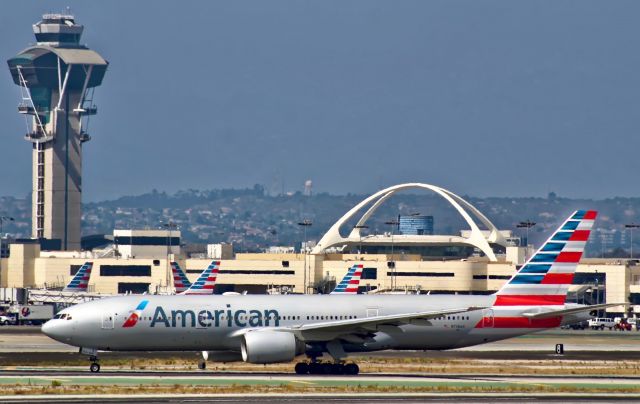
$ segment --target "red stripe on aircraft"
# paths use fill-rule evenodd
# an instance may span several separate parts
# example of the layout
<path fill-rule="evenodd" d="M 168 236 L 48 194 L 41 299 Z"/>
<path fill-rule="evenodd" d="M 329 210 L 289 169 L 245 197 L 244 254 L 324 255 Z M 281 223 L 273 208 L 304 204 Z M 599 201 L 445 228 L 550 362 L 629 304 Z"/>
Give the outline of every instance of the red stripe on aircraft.
<path fill-rule="evenodd" d="M 590 233 L 590 230 L 575 230 L 571 236 L 569 240 L 570 241 L 587 241 L 589 237 Z"/>
<path fill-rule="evenodd" d="M 474 328 L 554 328 L 560 326 L 562 319 L 560 316 L 555 317 L 540 319 L 532 319 L 525 317 L 506 317 L 482 318 Z"/>
<path fill-rule="evenodd" d="M 573 280 L 574 274 L 572 273 L 547 273 L 543 279 L 542 278 L 541 284 L 571 284 Z"/>
<path fill-rule="evenodd" d="M 597 215 L 597 211 L 590 210 L 586 212 L 583 218 L 585 220 L 595 220 Z"/>
<path fill-rule="evenodd" d="M 205 284 L 207 285 L 203 285 L 202 288 L 203 289 L 214 289 L 214 286 L 216 285 Z"/>
<path fill-rule="evenodd" d="M 566 299 L 566 295 L 498 295 L 494 304 L 494 306 L 517 306 L 540 305 L 555 305 L 564 304 Z"/>
<path fill-rule="evenodd" d="M 555 260 L 555 262 L 560 263 L 578 263 L 581 257 L 582 253 L 583 252 L 561 252 Z"/>

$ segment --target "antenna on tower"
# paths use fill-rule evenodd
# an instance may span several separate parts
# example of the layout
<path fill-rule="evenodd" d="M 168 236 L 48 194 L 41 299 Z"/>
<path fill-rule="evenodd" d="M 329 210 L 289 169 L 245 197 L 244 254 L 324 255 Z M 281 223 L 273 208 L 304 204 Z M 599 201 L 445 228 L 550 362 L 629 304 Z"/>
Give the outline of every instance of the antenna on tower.
<path fill-rule="evenodd" d="M 305 181 L 304 191 L 304 195 L 307 196 L 312 196 L 312 179 L 311 181 L 310 179 Z"/>

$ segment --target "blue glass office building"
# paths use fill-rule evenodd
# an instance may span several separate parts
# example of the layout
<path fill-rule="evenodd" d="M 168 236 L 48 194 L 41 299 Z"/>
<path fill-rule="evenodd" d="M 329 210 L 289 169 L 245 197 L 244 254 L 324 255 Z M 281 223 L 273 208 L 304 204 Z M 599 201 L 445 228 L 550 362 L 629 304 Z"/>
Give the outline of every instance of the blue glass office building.
<path fill-rule="evenodd" d="M 420 215 L 404 216 L 400 215 L 398 219 L 398 223 L 399 229 L 400 234 L 409 235 L 433 235 L 434 233 L 433 216 L 424 216 Z"/>

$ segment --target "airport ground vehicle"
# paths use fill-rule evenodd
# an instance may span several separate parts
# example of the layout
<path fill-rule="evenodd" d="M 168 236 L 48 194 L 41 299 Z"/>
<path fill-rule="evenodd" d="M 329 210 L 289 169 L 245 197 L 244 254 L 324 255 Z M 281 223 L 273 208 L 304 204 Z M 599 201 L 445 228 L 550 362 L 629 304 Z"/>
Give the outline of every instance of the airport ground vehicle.
<path fill-rule="evenodd" d="M 298 374 L 316 373 L 357 374 L 359 370 L 357 364 L 344 362 L 348 354 L 384 350 L 444 350 L 487 343 L 586 320 L 594 310 L 621 304 L 603 304 L 591 306 L 566 303 L 567 293 L 596 216 L 596 211 L 575 211 L 562 225 L 498 292 L 492 295 L 362 295 L 349 294 L 317 295 L 171 295 L 120 296 L 84 303 L 64 309 L 42 327 L 43 333 L 56 340 L 80 348 L 80 352 L 90 356 L 92 373 L 99 371 L 98 351 L 202 351 L 204 360 L 237 361 L 260 364 L 288 362 L 300 355 L 306 355 L 308 360 L 297 363 L 295 370 Z M 322 363 L 317 360 L 327 352 L 333 363 Z"/>
<path fill-rule="evenodd" d="M 18 305 L 10 308 L 10 313 L 17 313 L 17 323 L 21 325 L 28 324 L 36 325 L 43 324 L 54 317 L 54 307 L 51 305 L 43 304 L 41 305 Z"/>
<path fill-rule="evenodd" d="M 628 320 L 624 318 L 617 322 L 615 324 L 614 329 L 620 331 L 631 331 L 633 327 L 631 327 L 633 326 L 626 321 Z"/>
<path fill-rule="evenodd" d="M 589 325 L 588 321 L 582 321 L 580 322 L 575 323 L 571 324 L 568 324 L 562 327 L 563 329 L 582 330 L 583 330 L 589 327 Z"/>
<path fill-rule="evenodd" d="M 593 318 L 595 319 L 591 319 L 587 322 L 589 323 L 589 327 L 595 330 L 599 329 L 603 331 L 606 327 L 610 330 L 611 330 L 615 327 L 615 323 L 613 319 L 609 318 Z"/>
<path fill-rule="evenodd" d="M 0 315 L 0 325 L 9 325 L 14 323 L 14 319 L 11 317 L 6 316 L 4 315 Z"/>

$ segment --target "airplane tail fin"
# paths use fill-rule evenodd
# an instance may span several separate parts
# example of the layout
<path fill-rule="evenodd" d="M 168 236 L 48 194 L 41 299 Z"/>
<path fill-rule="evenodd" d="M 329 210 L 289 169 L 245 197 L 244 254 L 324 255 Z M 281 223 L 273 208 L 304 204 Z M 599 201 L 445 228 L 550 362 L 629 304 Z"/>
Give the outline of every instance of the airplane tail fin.
<path fill-rule="evenodd" d="M 351 266 L 342 280 L 330 294 L 357 294 L 363 268 L 363 265 L 360 264 Z"/>
<path fill-rule="evenodd" d="M 187 290 L 191 286 L 191 282 L 188 279 L 185 273 L 181 268 L 177 262 L 171 262 L 171 268 L 174 282 L 174 286 L 176 293 L 181 293 Z"/>
<path fill-rule="evenodd" d="M 496 294 L 495 306 L 521 306 L 564 305 L 568 289 L 572 282 L 579 261 L 584 251 L 585 246 L 597 215 L 596 211 L 578 210 L 571 215 L 503 287 Z"/>
<path fill-rule="evenodd" d="M 63 288 L 62 292 L 87 292 L 88 283 L 90 276 L 93 264 L 92 262 L 85 262 L 77 272 L 67 286 Z"/>
<path fill-rule="evenodd" d="M 189 295 L 200 294 L 208 295 L 213 294 L 217 277 L 219 271 L 220 261 L 211 261 L 210 265 L 203 271 L 195 282 L 185 291 L 181 294 Z"/>

